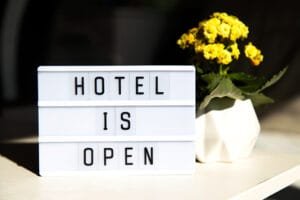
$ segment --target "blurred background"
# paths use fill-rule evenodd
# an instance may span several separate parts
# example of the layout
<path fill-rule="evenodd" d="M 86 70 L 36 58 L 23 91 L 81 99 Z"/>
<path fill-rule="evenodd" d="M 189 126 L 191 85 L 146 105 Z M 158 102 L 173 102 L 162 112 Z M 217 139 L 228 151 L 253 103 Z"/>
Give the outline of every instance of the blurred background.
<path fill-rule="evenodd" d="M 289 0 L 283 1 L 272 1 L 246 0 L 242 1 L 162 0 L 33 0 L 1 0 L 0 6 L 0 139 L 4 140 L 37 135 L 37 66 L 42 65 L 172 65 L 189 64 L 188 55 L 177 47 L 176 41 L 182 33 L 216 11 L 223 11 L 237 16 L 250 28 L 250 38 L 262 51 L 265 57 L 263 64 L 254 72 L 268 77 L 288 65 L 288 72 L 280 82 L 266 92 L 277 101 L 273 104 L 257 109 L 264 133 L 260 138 L 258 145 L 294 153 L 300 153 L 300 95 L 299 91 L 300 81 L 300 13 L 296 1 Z M 3 148 L 1 153 L 5 154 Z"/>

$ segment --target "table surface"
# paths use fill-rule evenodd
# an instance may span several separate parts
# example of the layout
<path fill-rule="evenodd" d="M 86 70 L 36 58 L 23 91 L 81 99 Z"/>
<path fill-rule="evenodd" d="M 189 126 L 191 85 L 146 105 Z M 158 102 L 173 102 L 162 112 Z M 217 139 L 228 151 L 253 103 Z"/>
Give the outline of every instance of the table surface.
<path fill-rule="evenodd" d="M 196 172 L 192 175 L 163 175 L 159 176 L 139 175 L 112 175 L 114 176 L 102 175 L 71 176 L 65 177 L 41 177 L 22 165 L 15 164 L 20 163 L 18 159 L 15 159 L 8 154 L 4 156 L 0 155 L 0 199 L 66 199 L 128 199 L 132 200 L 137 199 L 198 199 L 262 199 L 274 193 L 300 179 L 300 155 L 285 153 L 275 153 L 266 149 L 262 149 L 257 147 L 249 158 L 243 159 L 233 163 L 220 163 L 196 164 Z M 24 160 L 28 160 L 26 151 L 21 151 Z M 2 145 L 2 154 L 4 146 Z M 32 165 L 38 164 L 33 162 Z"/>

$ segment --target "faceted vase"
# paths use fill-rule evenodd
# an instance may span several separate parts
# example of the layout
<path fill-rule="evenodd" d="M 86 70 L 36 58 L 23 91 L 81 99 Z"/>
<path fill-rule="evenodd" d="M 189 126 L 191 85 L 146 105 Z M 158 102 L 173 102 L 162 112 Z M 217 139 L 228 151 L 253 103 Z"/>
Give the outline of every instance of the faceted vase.
<path fill-rule="evenodd" d="M 213 103 L 204 111 L 198 113 L 196 120 L 196 157 L 199 162 L 232 162 L 242 158 L 248 157 L 251 153 L 255 144 L 260 131 L 260 125 L 251 100 L 228 100 L 221 99 L 217 102 Z"/>

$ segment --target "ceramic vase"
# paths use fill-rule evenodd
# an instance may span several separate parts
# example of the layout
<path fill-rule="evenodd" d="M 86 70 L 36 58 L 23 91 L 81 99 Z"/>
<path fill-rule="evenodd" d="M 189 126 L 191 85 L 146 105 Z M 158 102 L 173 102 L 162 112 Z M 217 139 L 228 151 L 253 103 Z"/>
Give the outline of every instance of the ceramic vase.
<path fill-rule="evenodd" d="M 199 162 L 232 162 L 249 156 L 254 148 L 257 138 L 260 132 L 260 125 L 251 100 L 232 100 L 232 105 L 228 105 L 227 108 L 218 109 L 218 103 L 203 111 L 199 114 L 197 114 L 196 123 L 196 157 Z"/>

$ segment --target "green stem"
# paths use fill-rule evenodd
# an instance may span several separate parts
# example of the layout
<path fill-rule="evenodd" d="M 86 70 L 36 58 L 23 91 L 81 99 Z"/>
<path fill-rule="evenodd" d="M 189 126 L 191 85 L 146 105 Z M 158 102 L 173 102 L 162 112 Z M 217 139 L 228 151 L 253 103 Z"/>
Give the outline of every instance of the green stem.
<path fill-rule="evenodd" d="M 229 69 L 229 67 L 226 67 L 224 70 L 223 65 L 220 65 L 219 68 L 219 74 L 222 76 L 226 76 Z"/>
<path fill-rule="evenodd" d="M 219 68 L 219 73 L 222 77 L 223 73 L 223 65 L 220 65 Z"/>
<path fill-rule="evenodd" d="M 230 67 L 229 66 L 225 68 L 224 71 L 225 75 L 227 75 L 227 73 Z"/>

